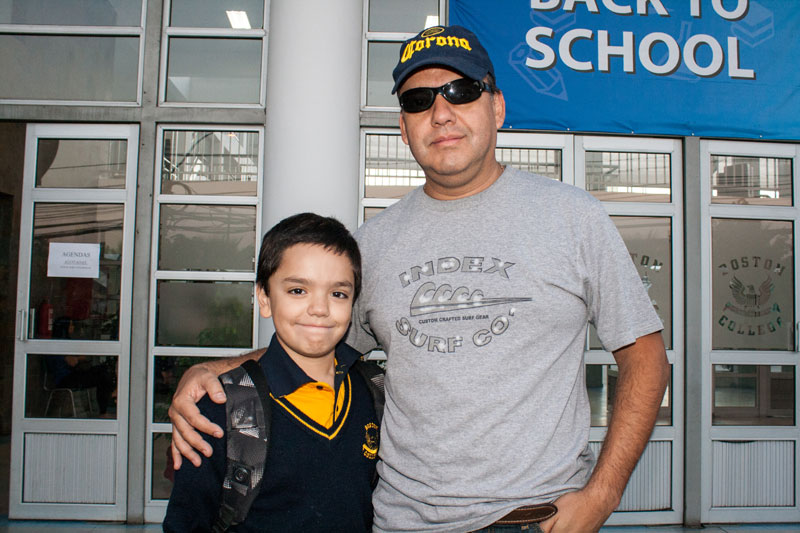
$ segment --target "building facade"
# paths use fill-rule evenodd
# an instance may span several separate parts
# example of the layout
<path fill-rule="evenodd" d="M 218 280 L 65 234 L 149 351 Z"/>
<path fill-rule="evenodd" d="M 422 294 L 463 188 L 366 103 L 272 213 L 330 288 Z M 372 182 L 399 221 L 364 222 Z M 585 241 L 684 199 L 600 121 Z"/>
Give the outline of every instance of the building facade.
<path fill-rule="evenodd" d="M 165 412 L 181 373 L 195 361 L 240 353 L 268 342 L 272 327 L 254 309 L 255 258 L 262 233 L 281 218 L 304 210 L 335 216 L 353 229 L 425 180 L 399 135 L 397 99 L 391 95 L 391 72 L 403 41 L 424 27 L 469 19 L 471 1 L 316 0 L 0 0 L 0 219 L 3 245 L 0 249 L 0 391 L 0 442 L 10 465 L 1 482 L 7 484 L 10 517 L 159 522 L 163 517 L 171 486 L 167 452 L 171 429 Z M 689 524 L 739 522 L 799 522 L 798 480 L 798 270 L 793 258 L 797 240 L 800 144 L 794 133 L 749 137 L 736 127 L 707 135 L 568 128 L 553 119 L 552 126 L 504 127 L 498 138 L 498 161 L 584 188 L 602 201 L 620 231 L 662 321 L 672 376 L 654 433 L 617 511 L 611 524 Z M 587 388 L 592 406 L 591 446 L 599 450 L 611 412 L 617 369 L 590 328 L 586 343 Z M 531 1 L 532 24 L 546 12 L 552 21 L 598 3 Z M 566 63 L 582 69 L 578 45 L 567 44 Z M 522 69 L 530 84 L 542 87 L 543 74 Z M 616 101 L 599 114 L 610 117 L 626 102 Z M 701 70 L 704 60 L 700 52 L 690 60 Z M 671 59 L 650 62 L 656 70 Z M 604 9 L 626 3 L 601 2 Z"/>

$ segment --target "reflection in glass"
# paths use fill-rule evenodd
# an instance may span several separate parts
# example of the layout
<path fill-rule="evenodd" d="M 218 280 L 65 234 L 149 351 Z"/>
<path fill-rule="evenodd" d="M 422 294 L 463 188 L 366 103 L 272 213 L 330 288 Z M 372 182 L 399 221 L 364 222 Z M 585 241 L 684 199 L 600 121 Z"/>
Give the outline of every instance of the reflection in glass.
<path fill-rule="evenodd" d="M 795 421 L 795 372 L 793 366 L 779 365 L 733 365 L 720 364 L 714 365 L 713 382 L 713 424 L 718 425 L 771 425 L 776 426 L 793 425 Z"/>
<path fill-rule="evenodd" d="M 729 156 L 711 155 L 712 203 L 751 205 L 792 205 L 792 158 L 784 158 Z"/>
<path fill-rule="evenodd" d="M 29 309 L 33 325 L 29 331 L 30 339 L 52 339 L 119 340 L 119 332 L 123 223 L 123 206 L 119 204 L 61 204 L 37 203 L 34 209 L 34 231 L 31 260 Z M 69 252 L 70 243 L 80 253 L 84 244 L 99 243 L 99 254 L 86 259 L 88 269 L 77 273 L 92 277 L 65 277 L 69 271 L 57 267 L 73 260 L 61 254 Z M 63 243 L 62 247 L 56 248 L 51 243 Z"/>
<path fill-rule="evenodd" d="M 607 426 L 613 412 L 613 404 L 615 396 L 615 390 L 619 374 L 618 367 L 614 365 L 587 364 L 586 369 L 586 384 L 591 410 L 591 426 Z M 670 378 L 658 415 L 656 425 L 672 425 L 672 403 L 671 399 L 672 389 L 672 374 L 670 369 Z"/>
<path fill-rule="evenodd" d="M 157 423 L 169 423 L 168 410 L 178 383 L 186 370 L 193 365 L 201 362 L 208 361 L 209 358 L 181 356 L 156 356 L 154 360 L 153 379 L 153 405 L 152 422 Z"/>
<path fill-rule="evenodd" d="M 78 35 L 0 34 L 0 99 L 37 100 L 121 102 L 136 102 L 138 93 L 139 37 L 92 36 Z M 47 68 L 31 68 L 31 65 L 42 65 L 42 58 L 47 58 Z"/>
<path fill-rule="evenodd" d="M 142 0 L 105 0 L 101 2 L 88 2 L 84 0 L 0 0 L 0 24 L 50 25 L 77 26 L 130 26 L 137 27 L 141 26 L 141 18 Z"/>
<path fill-rule="evenodd" d="M 252 346 L 253 324 L 253 282 L 195 281 L 170 281 L 164 280 L 158 282 L 157 293 L 156 344 L 160 346 L 237 347 L 246 348 Z"/>
<path fill-rule="evenodd" d="M 386 208 L 378 207 L 366 207 L 368 208 L 364 208 L 364 220 L 365 222 L 385 209 Z"/>
<path fill-rule="evenodd" d="M 153 500 L 157 500 L 161 499 L 165 500 L 169 499 L 174 481 L 174 470 L 170 451 L 171 437 L 171 433 L 154 433 L 152 444 L 152 463 L 151 496 Z"/>
<path fill-rule="evenodd" d="M 368 31 L 377 32 L 400 32 L 416 34 L 424 28 L 439 25 L 438 12 L 438 0 L 405 0 L 401 2 L 394 0 L 369 0 L 369 22 Z"/>
<path fill-rule="evenodd" d="M 779 350 L 794 351 L 794 329 L 795 317 L 794 304 L 793 225 L 792 221 L 730 219 L 714 218 L 712 222 L 712 348 L 720 350 Z"/>
<path fill-rule="evenodd" d="M 655 310 L 664 326 L 662 335 L 666 349 L 672 349 L 672 264 L 671 219 L 667 217 L 644 217 L 612 216 L 611 218 L 618 230 L 627 248 Z M 589 338 L 589 349 L 602 349 L 602 345 L 597 335 L 595 327 L 591 324 Z"/>
<path fill-rule="evenodd" d="M 63 188 L 125 188 L 127 152 L 127 140 L 105 140 L 39 139 L 37 150 L 36 187 Z"/>
<path fill-rule="evenodd" d="M 560 181 L 562 179 L 561 150 L 553 149 L 517 148 L 509 148 L 497 147 L 495 151 L 497 161 L 503 165 L 508 166 L 524 171 L 540 175 Z"/>
<path fill-rule="evenodd" d="M 169 41 L 166 100 L 170 102 L 227 103 L 258 104 L 260 100 L 262 44 L 262 39 L 226 38 L 194 38 L 172 37 Z"/>
<path fill-rule="evenodd" d="M 382 134 L 366 134 L 365 188 L 365 198 L 400 198 L 415 188 L 423 185 L 425 180 L 423 171 L 415 161 L 408 146 L 402 142 L 400 135 Z"/>
<path fill-rule="evenodd" d="M 198 195 L 226 195 L 255 196 L 257 192 L 259 141 L 259 133 L 250 131 L 200 131 L 166 130 L 163 135 L 161 179 L 161 194 Z"/>
<path fill-rule="evenodd" d="M 368 47 L 367 86 L 367 105 L 372 106 L 400 108 L 396 94 L 391 94 L 393 84 L 392 71 L 398 60 L 399 56 L 401 43 L 393 42 L 369 42 Z"/>
<path fill-rule="evenodd" d="M 158 269 L 165 270 L 242 271 L 254 271 L 256 239 L 256 206 L 244 206 L 175 205 L 161 204 L 161 208 L 158 255 Z"/>
<path fill-rule="evenodd" d="M 175 27 L 228 28 L 241 29 L 259 29 L 263 27 L 264 13 L 264 0 L 238 0 L 234 2 L 221 2 L 217 0 L 171 0 L 170 26 Z"/>
<path fill-rule="evenodd" d="M 89 356 L 77 354 L 62 354 L 40 355 L 28 354 L 26 369 L 25 416 L 29 418 L 117 418 L 117 356 Z"/>
<path fill-rule="evenodd" d="M 585 153 L 586 173 L 586 190 L 602 201 L 633 202 L 671 202 L 671 154 L 615 152 L 590 152 Z"/>

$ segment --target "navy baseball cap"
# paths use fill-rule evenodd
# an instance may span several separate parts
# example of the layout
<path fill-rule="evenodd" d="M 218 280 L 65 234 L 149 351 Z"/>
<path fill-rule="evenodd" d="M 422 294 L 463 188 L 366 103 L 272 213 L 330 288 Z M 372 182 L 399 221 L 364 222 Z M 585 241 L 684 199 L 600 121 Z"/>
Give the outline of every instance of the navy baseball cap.
<path fill-rule="evenodd" d="M 488 74 L 494 75 L 494 69 L 488 54 L 474 33 L 461 26 L 437 26 L 425 29 L 414 37 L 406 41 L 401 48 L 399 61 L 393 71 L 394 84 L 392 94 L 396 92 L 406 79 L 415 71 L 426 66 L 441 66 L 453 69 L 470 79 L 481 80 Z"/>

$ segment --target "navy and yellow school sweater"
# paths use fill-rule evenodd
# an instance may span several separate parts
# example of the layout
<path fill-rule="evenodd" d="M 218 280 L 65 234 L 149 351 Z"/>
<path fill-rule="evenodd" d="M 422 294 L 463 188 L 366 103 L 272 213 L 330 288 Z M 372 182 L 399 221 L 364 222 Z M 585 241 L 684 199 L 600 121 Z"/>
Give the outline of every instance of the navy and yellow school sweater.
<path fill-rule="evenodd" d="M 371 488 L 375 473 L 379 429 L 371 395 L 361 375 L 350 369 L 360 354 L 342 342 L 335 351 L 336 361 L 335 391 L 326 384 L 314 381 L 296 365 L 274 337 L 259 361 L 266 376 L 272 397 L 271 441 L 261 488 L 244 522 L 229 529 L 236 532 L 344 531 L 349 532 L 370 531 L 372 522 Z M 214 449 L 211 458 L 202 457 L 202 465 L 196 468 L 187 461 L 177 472 L 163 527 L 166 532 L 209 531 L 219 512 L 226 461 L 226 439 L 203 435 Z M 226 423 L 225 405 L 213 403 L 206 395 L 198 404 L 201 412 L 224 430 Z"/>

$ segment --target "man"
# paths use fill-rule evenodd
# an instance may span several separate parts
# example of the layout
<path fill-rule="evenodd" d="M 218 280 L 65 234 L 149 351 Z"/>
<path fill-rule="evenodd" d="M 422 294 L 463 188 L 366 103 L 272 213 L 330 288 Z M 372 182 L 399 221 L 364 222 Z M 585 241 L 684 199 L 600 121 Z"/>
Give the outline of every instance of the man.
<path fill-rule="evenodd" d="M 562 532 L 597 531 L 617 506 L 629 477 L 651 434 L 669 374 L 658 320 L 617 231 L 599 203 L 583 191 L 556 181 L 502 167 L 495 159 L 496 133 L 505 117 L 504 95 L 494 85 L 494 71 L 489 57 L 473 33 L 459 26 L 429 28 L 405 43 L 393 75 L 401 104 L 400 131 L 426 176 L 426 184 L 363 225 L 356 234 L 365 264 L 361 301 L 356 306 L 348 342 L 363 353 L 379 346 L 387 352 L 386 401 L 378 469 L 380 480 L 373 495 L 376 531 L 473 531 L 493 525 L 511 524 L 527 531 Z M 589 414 L 583 356 L 588 321 L 593 322 L 605 347 L 614 353 L 619 370 L 613 414 L 596 468 L 588 446 Z M 198 420 L 192 404 L 207 390 L 219 391 L 210 371 L 196 368 L 193 383 L 178 390 L 170 411 L 177 434 L 174 445 L 191 460 L 199 459 L 188 444 L 207 452 L 179 413 L 204 432 L 215 428 Z"/>

